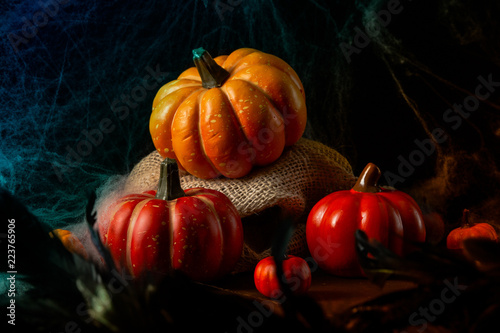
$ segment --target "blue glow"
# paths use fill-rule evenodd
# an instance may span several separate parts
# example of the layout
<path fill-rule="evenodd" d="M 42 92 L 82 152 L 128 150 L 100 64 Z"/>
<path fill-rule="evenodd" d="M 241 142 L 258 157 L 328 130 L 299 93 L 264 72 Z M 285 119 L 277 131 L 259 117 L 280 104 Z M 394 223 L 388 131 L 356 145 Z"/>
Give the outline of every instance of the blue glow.
<path fill-rule="evenodd" d="M 213 56 L 227 54 L 240 47 L 252 47 L 282 57 L 296 70 L 305 87 L 308 106 L 308 125 L 305 136 L 323 141 L 345 154 L 358 172 L 369 160 L 385 170 L 397 170 L 399 153 L 409 148 L 416 138 L 425 138 L 425 127 L 420 120 L 426 121 L 430 129 L 439 124 L 441 113 L 455 101 L 463 101 L 468 83 L 477 81 L 477 76 L 493 72 L 491 64 L 484 60 L 491 54 L 475 44 L 488 39 L 480 25 L 488 26 L 489 21 L 481 17 L 482 9 L 477 7 L 478 16 L 469 18 L 470 9 L 451 1 L 442 1 L 440 7 L 429 2 L 400 0 L 399 7 L 387 7 L 390 2 L 378 0 L 338 1 L 272 1 L 256 0 L 234 1 L 90 1 L 22 0 L 1 4 L 2 18 L 0 25 L 0 185 L 18 197 L 43 221 L 56 228 L 80 220 L 88 193 L 100 187 L 113 177 L 126 174 L 143 157 L 154 149 L 149 134 L 148 125 L 152 101 L 158 88 L 192 65 L 191 50 L 202 46 Z M 377 28 L 378 18 L 372 13 L 392 10 L 392 16 L 383 16 L 384 26 L 367 41 L 358 33 Z M 472 129 L 464 126 L 466 141 L 461 133 L 452 133 L 459 141 L 473 146 L 482 138 Z M 428 161 L 414 176 L 428 176 L 434 160 L 430 157 Z M 457 53 L 463 45 L 471 45 L 465 52 Z M 353 53 L 346 49 L 349 45 L 357 47 Z"/>

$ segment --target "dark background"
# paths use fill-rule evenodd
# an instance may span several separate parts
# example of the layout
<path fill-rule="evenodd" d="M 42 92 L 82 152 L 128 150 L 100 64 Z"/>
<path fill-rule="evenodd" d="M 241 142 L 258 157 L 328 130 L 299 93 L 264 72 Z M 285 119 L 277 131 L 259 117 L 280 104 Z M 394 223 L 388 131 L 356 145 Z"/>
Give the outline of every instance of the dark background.
<path fill-rule="evenodd" d="M 143 157 L 154 150 L 148 128 L 151 105 L 157 89 L 147 90 L 147 94 L 129 106 L 129 114 L 121 119 L 113 111 L 113 103 L 130 95 L 135 87 L 142 85 L 148 67 L 162 70 L 162 85 L 174 79 L 185 69 L 192 66 L 191 49 L 205 47 L 214 57 L 242 47 L 252 47 L 278 56 L 290 64 L 297 72 L 305 87 L 309 123 L 304 136 L 323 142 L 347 156 L 357 176 L 367 162 L 374 162 L 384 171 L 397 175 L 402 159 L 407 159 L 417 148 L 415 141 L 429 138 L 428 133 L 436 128 L 444 130 L 448 138 L 403 180 L 394 185 L 411 193 L 425 206 L 449 215 L 452 223 L 465 207 L 483 204 L 497 194 L 500 127 L 499 94 L 496 90 L 455 130 L 441 118 L 445 111 L 474 93 L 480 75 L 500 83 L 499 58 L 500 52 L 499 5 L 497 1 L 401 0 L 384 28 L 367 42 L 358 33 L 378 23 L 370 13 L 388 9 L 389 1 L 298 1 L 230 0 L 152 1 L 10 1 L 1 3 L 0 38 L 0 185 L 18 197 L 38 216 L 53 227 L 75 222 L 81 217 L 88 192 L 100 187 L 113 176 L 126 174 Z M 87 155 L 67 166 L 68 156 L 87 137 L 82 132 L 96 130 L 103 119 L 109 119 L 112 128 Z M 362 46 L 347 59 L 340 45 Z"/>

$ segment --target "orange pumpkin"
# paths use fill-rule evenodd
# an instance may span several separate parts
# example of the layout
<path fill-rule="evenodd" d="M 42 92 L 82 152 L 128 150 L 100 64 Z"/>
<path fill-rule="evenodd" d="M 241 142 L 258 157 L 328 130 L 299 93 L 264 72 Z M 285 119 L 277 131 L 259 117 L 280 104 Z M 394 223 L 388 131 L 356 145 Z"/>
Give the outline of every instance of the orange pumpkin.
<path fill-rule="evenodd" d="M 68 251 L 79 255 L 85 259 L 88 259 L 89 256 L 85 248 L 81 242 L 71 231 L 63 229 L 53 229 L 49 234 L 51 238 L 55 237 L 59 238 L 61 242 Z"/>
<path fill-rule="evenodd" d="M 238 178 L 247 175 L 254 166 L 262 166 L 270 164 L 280 157 L 285 147 L 292 145 L 300 139 L 305 129 L 307 117 L 304 88 L 296 72 L 283 60 L 273 55 L 249 48 L 241 48 L 228 55 L 219 56 L 214 59 L 203 48 L 193 50 L 193 59 L 196 66 L 186 70 L 177 79 L 166 84 L 159 89 L 153 101 L 153 109 L 150 119 L 150 133 L 157 151 L 165 158 L 176 159 L 179 167 L 200 178 L 209 179 L 222 175 L 229 178 Z"/>
<path fill-rule="evenodd" d="M 482 238 L 491 240 L 497 242 L 498 240 L 498 236 L 496 231 L 494 227 L 490 224 L 485 222 L 473 224 L 470 223 L 469 218 L 470 213 L 468 209 L 464 209 L 463 213 L 462 222 L 462 226 L 452 230 L 447 237 L 447 248 L 454 251 L 462 252 L 463 248 L 463 240 L 471 238 Z"/>

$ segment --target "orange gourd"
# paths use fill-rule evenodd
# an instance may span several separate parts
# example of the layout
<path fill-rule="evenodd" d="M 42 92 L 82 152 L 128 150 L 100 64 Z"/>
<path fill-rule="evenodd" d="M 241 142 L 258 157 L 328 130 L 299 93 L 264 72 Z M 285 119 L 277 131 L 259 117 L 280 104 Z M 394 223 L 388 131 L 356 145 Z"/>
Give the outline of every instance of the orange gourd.
<path fill-rule="evenodd" d="M 63 229 L 54 229 L 49 233 L 50 237 L 57 237 L 68 251 L 79 255 L 85 259 L 88 259 L 89 256 L 85 248 L 81 242 L 71 231 Z"/>
<path fill-rule="evenodd" d="M 249 48 L 241 48 L 228 55 L 219 56 L 214 59 L 203 48 L 193 50 L 193 60 L 196 66 L 186 70 L 175 80 L 168 83 L 161 87 L 154 98 L 150 120 L 150 133 L 157 151 L 165 158 L 176 159 L 180 168 L 200 178 L 207 179 L 223 176 L 230 178 L 238 178 L 247 175 L 254 166 L 262 166 L 270 164 L 280 157 L 285 147 L 292 145 L 300 139 L 305 129 L 307 117 L 304 88 L 296 72 L 283 60 L 273 55 Z"/>
<path fill-rule="evenodd" d="M 499 238 L 495 229 L 491 224 L 483 222 L 481 223 L 472 224 L 469 220 L 470 211 L 468 209 L 464 209 L 462 219 L 462 226 L 454 229 L 448 234 L 447 239 L 447 248 L 453 251 L 460 252 L 460 254 L 463 250 L 463 240 L 471 238 L 479 238 L 488 239 L 497 242 Z"/>

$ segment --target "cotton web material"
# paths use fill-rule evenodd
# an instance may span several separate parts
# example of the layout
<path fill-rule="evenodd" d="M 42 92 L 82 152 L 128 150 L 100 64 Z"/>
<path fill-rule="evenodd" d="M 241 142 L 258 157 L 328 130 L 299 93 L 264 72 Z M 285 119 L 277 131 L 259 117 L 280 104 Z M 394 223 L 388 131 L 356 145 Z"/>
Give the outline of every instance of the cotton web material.
<path fill-rule="evenodd" d="M 500 116 L 499 88 L 494 86 L 489 97 L 479 102 L 476 110 L 455 129 L 442 118 L 445 111 L 475 95 L 479 75 L 500 83 L 499 1 L 478 2 L 470 0 L 404 1 L 400 2 L 376 0 L 334 1 L 247 0 L 243 1 L 121 1 L 87 2 L 63 1 L 43 22 L 43 9 L 53 2 L 20 0 L 1 3 L 0 38 L 0 141 L 0 184 L 24 202 L 49 228 L 70 227 L 81 221 L 89 193 L 93 191 L 112 192 L 118 186 L 125 186 L 124 178 L 140 160 L 154 150 L 148 131 L 148 122 L 153 98 L 160 86 L 175 78 L 185 69 L 192 66 L 191 50 L 202 46 L 214 56 L 227 54 L 240 47 L 251 47 L 280 56 L 296 70 L 305 87 L 308 121 L 305 137 L 325 144 L 341 153 L 351 163 L 355 176 L 369 161 L 397 175 L 402 159 L 409 160 L 410 154 L 418 148 L 414 141 L 432 139 L 432 131 L 440 127 L 448 137 L 394 185 L 411 193 L 423 204 L 444 214 L 450 224 L 457 224 L 463 207 L 476 208 L 483 218 L 500 222 L 496 207 L 499 200 L 492 197 L 500 185 L 499 166 Z M 378 14 L 393 10 L 390 16 L 383 16 L 383 25 Z M 36 17 L 39 28 L 29 28 Z M 23 42 L 15 42 L 13 35 L 24 38 Z"/>

